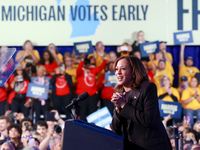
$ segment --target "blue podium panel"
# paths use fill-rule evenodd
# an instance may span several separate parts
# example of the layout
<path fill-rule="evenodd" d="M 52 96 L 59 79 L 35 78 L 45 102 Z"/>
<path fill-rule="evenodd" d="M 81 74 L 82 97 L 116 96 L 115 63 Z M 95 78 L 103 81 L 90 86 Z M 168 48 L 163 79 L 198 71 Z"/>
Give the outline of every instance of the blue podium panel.
<path fill-rule="evenodd" d="M 123 150 L 123 137 L 117 135 L 111 131 L 97 126 L 80 120 L 67 120 L 66 122 L 65 120 L 65 125 L 63 141 L 63 146 L 62 150 Z"/>

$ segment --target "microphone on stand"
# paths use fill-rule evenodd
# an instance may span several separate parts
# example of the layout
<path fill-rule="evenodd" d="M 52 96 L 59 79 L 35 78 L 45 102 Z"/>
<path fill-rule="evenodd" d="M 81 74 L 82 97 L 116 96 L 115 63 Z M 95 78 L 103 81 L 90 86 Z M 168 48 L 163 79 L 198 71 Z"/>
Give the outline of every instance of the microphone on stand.
<path fill-rule="evenodd" d="M 85 100 L 88 96 L 89 98 L 89 94 L 86 92 L 83 93 L 76 98 L 72 99 L 71 103 L 65 107 L 68 108 L 74 105 L 80 103 L 78 102 Z"/>

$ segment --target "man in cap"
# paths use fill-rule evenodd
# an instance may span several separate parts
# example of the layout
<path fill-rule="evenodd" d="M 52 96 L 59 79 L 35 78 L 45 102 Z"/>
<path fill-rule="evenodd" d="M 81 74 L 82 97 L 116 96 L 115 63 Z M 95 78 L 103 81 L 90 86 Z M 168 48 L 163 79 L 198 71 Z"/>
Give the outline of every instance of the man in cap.
<path fill-rule="evenodd" d="M 163 59 L 160 59 L 158 63 L 158 67 L 156 70 L 156 66 L 153 62 L 152 60 L 152 69 L 153 69 L 152 71 L 154 75 L 153 79 L 155 84 L 156 84 L 158 90 L 159 89 L 162 87 L 163 87 L 163 79 L 164 75 L 167 75 L 169 78 L 171 84 L 173 85 L 173 78 L 174 80 L 173 75 L 166 67 L 166 60 L 162 58 Z"/>
<path fill-rule="evenodd" d="M 180 80 L 181 82 L 181 77 L 184 76 L 186 76 L 187 77 L 189 82 L 190 82 L 191 77 L 195 75 L 198 71 L 199 73 L 199 69 L 197 67 L 193 66 L 194 62 L 193 63 L 193 58 L 190 56 L 187 57 L 185 61 L 184 60 L 184 56 L 185 44 L 183 44 L 185 43 L 181 44 L 180 61 L 179 66 L 179 83 L 181 83 Z"/>
<path fill-rule="evenodd" d="M 182 76 L 181 78 L 181 82 L 179 87 L 178 88 L 179 94 L 181 95 L 183 90 L 187 89 L 189 86 L 188 78 L 186 76 Z"/>
<path fill-rule="evenodd" d="M 160 60 L 160 59 L 164 59 L 166 64 L 166 70 L 167 68 L 169 72 L 170 71 L 174 76 L 174 72 L 175 74 L 173 67 L 170 62 L 166 59 L 165 60 L 165 55 L 163 51 L 161 50 L 154 55 L 153 54 L 149 54 L 149 60 L 150 60 L 147 65 L 148 65 L 148 68 L 153 68 L 152 64 L 152 60 L 153 62 L 156 66 L 157 68 Z"/>
<path fill-rule="evenodd" d="M 172 53 L 170 53 L 166 51 L 167 47 L 167 42 L 165 41 L 161 41 L 159 45 L 159 48 L 162 52 L 163 50 L 164 56 L 164 57 L 171 65 L 173 62 L 173 58 L 171 54 Z"/>

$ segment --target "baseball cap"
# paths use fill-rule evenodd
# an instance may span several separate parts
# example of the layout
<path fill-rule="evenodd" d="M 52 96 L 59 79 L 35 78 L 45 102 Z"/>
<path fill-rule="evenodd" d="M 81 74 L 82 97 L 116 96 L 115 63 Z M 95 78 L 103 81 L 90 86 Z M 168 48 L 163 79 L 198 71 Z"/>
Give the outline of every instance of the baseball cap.
<path fill-rule="evenodd" d="M 181 81 L 187 81 L 188 80 L 186 76 L 182 76 L 181 79 Z"/>
<path fill-rule="evenodd" d="M 189 56 L 185 59 L 188 60 L 193 60 L 193 57 Z"/>
<path fill-rule="evenodd" d="M 162 61 L 165 62 L 165 59 L 163 58 L 158 61 L 160 62 Z"/>

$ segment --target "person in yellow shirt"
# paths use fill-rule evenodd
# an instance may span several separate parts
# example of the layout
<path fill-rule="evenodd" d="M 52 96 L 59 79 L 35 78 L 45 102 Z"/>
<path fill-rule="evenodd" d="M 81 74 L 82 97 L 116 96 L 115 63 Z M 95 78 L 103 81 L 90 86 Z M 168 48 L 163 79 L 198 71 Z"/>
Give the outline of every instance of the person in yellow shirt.
<path fill-rule="evenodd" d="M 184 116 L 190 116 L 190 121 L 191 127 L 193 126 L 194 122 L 193 116 L 196 115 L 197 117 L 197 121 L 200 120 L 200 100 L 199 93 L 200 95 L 200 90 L 198 87 L 197 89 L 198 83 L 198 81 L 196 77 L 192 77 L 190 83 L 190 87 L 184 90 L 183 91 L 181 96 L 181 100 L 183 109 L 183 112 Z"/>
<path fill-rule="evenodd" d="M 198 74 L 199 70 L 197 67 L 193 66 L 194 62 L 193 63 L 193 58 L 190 56 L 187 57 L 185 61 L 184 60 L 184 54 L 185 48 L 185 44 L 183 44 L 185 43 L 181 44 L 180 60 L 179 67 L 179 82 L 180 84 L 180 80 L 182 76 L 186 76 L 187 77 L 189 82 L 190 82 L 192 76 L 193 77 L 197 72 Z"/>
<path fill-rule="evenodd" d="M 47 50 L 51 53 L 54 58 L 54 59 L 58 65 L 62 64 L 63 62 L 63 58 L 62 54 L 58 52 L 57 47 L 52 43 L 47 46 Z"/>
<path fill-rule="evenodd" d="M 173 79 L 174 79 L 173 75 L 166 67 L 166 60 L 164 59 L 160 59 L 158 64 L 158 68 L 156 68 L 156 65 L 155 65 L 153 60 L 151 58 L 150 61 L 152 64 L 152 72 L 154 76 L 153 77 L 153 81 L 156 85 L 158 90 L 162 87 L 163 87 L 163 79 L 164 75 L 168 76 L 170 80 L 170 82 L 173 86 Z"/>
<path fill-rule="evenodd" d="M 200 72 L 199 72 L 194 75 L 198 80 L 198 88 L 200 88 Z"/>
<path fill-rule="evenodd" d="M 109 61 L 109 54 L 105 52 L 105 45 L 104 47 L 103 42 L 99 41 L 98 41 L 95 46 L 96 51 L 95 49 L 94 54 L 96 58 L 96 66 L 100 66 L 102 64 L 103 60 L 102 58 L 104 57 L 105 58 Z M 100 76 L 104 74 L 105 72 L 104 68 L 100 73 L 97 74 L 97 81 L 100 77 Z"/>
<path fill-rule="evenodd" d="M 104 47 L 103 42 L 99 41 L 98 41 L 95 46 L 96 51 L 95 49 L 94 53 L 97 57 L 98 55 L 102 57 L 107 57 L 108 60 L 109 58 L 108 52 L 107 54 L 105 51 L 105 45 Z M 97 66 L 101 66 L 100 65 L 103 61 L 103 59 L 101 63 L 99 61 L 97 65 Z"/>
<path fill-rule="evenodd" d="M 155 55 L 155 59 L 153 54 L 151 54 L 149 55 L 149 59 L 150 61 L 148 63 L 148 69 L 152 68 L 153 67 L 152 64 L 151 60 L 153 60 L 153 61 L 156 66 L 157 68 L 158 66 L 158 64 L 161 58 L 162 59 L 166 60 L 165 63 L 166 61 L 166 69 L 172 73 L 174 76 L 174 72 L 175 73 L 173 68 L 169 61 L 168 61 L 165 59 L 165 55 L 163 51 L 161 49 L 159 52 L 155 54 Z"/>
<path fill-rule="evenodd" d="M 175 88 L 171 86 L 170 80 L 168 76 L 164 75 L 163 80 L 163 87 L 158 90 L 158 98 L 164 100 L 162 101 L 177 102 L 180 100 L 180 96 L 178 90 Z"/>
<path fill-rule="evenodd" d="M 181 82 L 179 87 L 176 89 L 178 90 L 180 95 L 182 95 L 182 91 L 188 88 L 189 87 L 189 83 L 187 77 L 186 76 L 182 76 L 181 78 Z"/>
<path fill-rule="evenodd" d="M 38 51 L 33 49 L 34 48 L 32 42 L 29 40 L 25 41 L 25 42 L 23 46 L 23 50 L 21 51 L 25 51 L 25 56 L 23 57 L 30 56 L 32 58 L 33 62 L 37 65 L 38 64 L 40 60 L 40 56 Z M 25 62 L 23 59 L 22 63 L 25 67 Z"/>
<path fill-rule="evenodd" d="M 171 54 L 172 53 L 170 53 L 166 51 L 167 49 L 167 42 L 163 41 L 161 41 L 159 45 L 159 49 L 162 50 L 163 54 L 164 54 L 164 58 L 171 64 L 173 63 L 173 58 Z"/>
<path fill-rule="evenodd" d="M 71 75 L 72 79 L 72 89 L 74 94 L 75 92 L 77 81 L 76 73 L 77 71 L 77 67 L 74 66 L 74 64 L 72 56 L 70 53 L 66 52 L 64 55 L 65 72 L 70 75 Z"/>
<path fill-rule="evenodd" d="M 120 57 L 125 56 L 131 55 L 129 54 L 132 50 L 131 44 L 130 46 L 128 43 L 123 43 L 122 46 L 118 46 L 117 49 L 117 53 L 118 53 Z"/>

